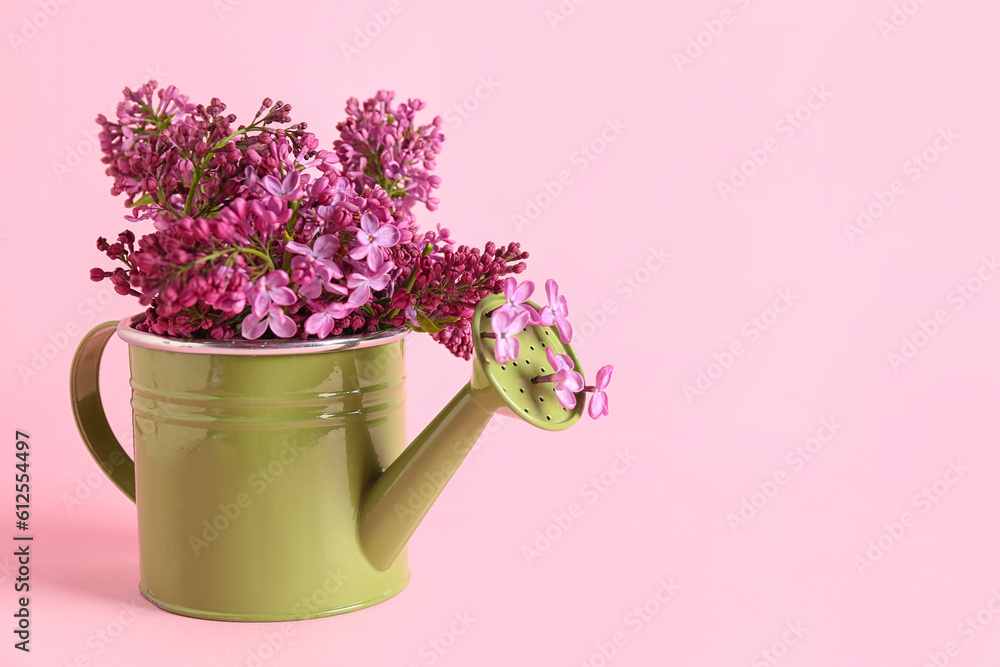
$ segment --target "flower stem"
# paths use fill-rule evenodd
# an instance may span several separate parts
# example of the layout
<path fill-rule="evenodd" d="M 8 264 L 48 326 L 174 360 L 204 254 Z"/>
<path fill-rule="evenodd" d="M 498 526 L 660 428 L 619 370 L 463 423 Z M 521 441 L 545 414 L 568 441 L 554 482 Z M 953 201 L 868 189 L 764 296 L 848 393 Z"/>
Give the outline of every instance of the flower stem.
<path fill-rule="evenodd" d="M 255 255 L 263 259 L 271 270 L 275 270 L 275 266 L 272 259 L 265 253 L 253 248 L 235 247 L 215 252 L 197 260 L 192 264 L 199 264 L 233 252 L 242 252 Z"/>
<path fill-rule="evenodd" d="M 189 189 L 189 193 L 184 206 L 184 215 L 190 215 L 195 193 L 197 191 L 197 187 L 201 177 L 201 173 L 202 169 L 200 165 L 196 165 L 193 170 L 192 175 L 192 181 Z"/>
<path fill-rule="evenodd" d="M 409 294 L 411 291 L 417 276 L 417 266 L 414 262 L 413 268 L 403 288 L 405 294 Z M 434 247 L 432 243 L 427 243 L 423 249 L 421 255 L 424 256 L 429 256 L 433 251 Z M 387 318 L 391 319 L 398 315 L 400 309 L 394 308 L 388 313 Z"/>
<path fill-rule="evenodd" d="M 212 149 L 208 150 L 200 164 L 196 164 L 193 171 L 192 181 L 187 199 L 185 203 L 184 212 L 185 215 L 190 215 L 195 193 L 198 185 L 206 167 L 216 152 L 230 141 L 240 135 L 244 135 L 252 129 L 262 130 L 265 128 L 253 125 L 238 130 L 218 141 Z"/>
<path fill-rule="evenodd" d="M 550 382 L 554 381 L 555 374 L 548 374 L 544 375 L 536 376 L 531 379 L 532 383 L 541 383 Z"/>
<path fill-rule="evenodd" d="M 298 212 L 302 199 L 295 201 L 292 205 L 293 213 L 286 226 L 284 234 L 286 244 L 289 242 L 294 240 L 294 231 L 296 223 L 298 219 Z M 282 264 L 283 268 L 289 267 L 291 258 L 291 252 L 286 248 L 283 255 Z"/>

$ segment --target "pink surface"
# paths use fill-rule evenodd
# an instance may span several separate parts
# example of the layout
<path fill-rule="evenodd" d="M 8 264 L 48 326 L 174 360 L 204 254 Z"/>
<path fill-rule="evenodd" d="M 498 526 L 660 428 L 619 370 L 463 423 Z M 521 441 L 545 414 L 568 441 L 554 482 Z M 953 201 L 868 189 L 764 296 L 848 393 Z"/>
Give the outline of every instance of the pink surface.
<path fill-rule="evenodd" d="M 991 2 L 720 0 L 710 3 L 437 2 L 267 3 L 260 0 L 182 0 L 166 3 L 8 0 L 0 11 L 4 33 L 4 214 L 0 234 L 4 273 L 4 426 L 0 592 L 2 665 L 616 665 L 991 666 L 1000 664 L 1000 534 L 996 402 L 1000 386 L 997 176 L 998 4 Z M 122 85 L 140 85 L 150 74 L 201 101 L 219 95 L 237 115 L 253 111 L 263 95 L 283 99 L 329 145 L 346 98 L 389 87 L 446 117 L 440 211 L 422 216 L 423 225 L 441 222 L 465 242 L 520 240 L 532 254 L 528 278 L 556 276 L 568 296 L 586 369 L 614 362 L 610 418 L 554 435 L 505 421 L 478 446 L 411 542 L 412 584 L 396 599 L 358 613 L 295 624 L 261 625 L 198 621 L 161 612 L 140 599 L 134 507 L 98 473 L 73 426 L 66 388 L 72 351 L 85 329 L 139 309 L 88 280 L 88 269 L 103 262 L 93 240 L 125 227 L 95 151 L 95 114 L 112 112 Z M 13 650 L 14 429 L 32 434 L 32 653 Z M 466 379 L 470 367 L 425 338 L 409 342 L 410 428 L 414 434 Z M 129 424 L 125 344 L 115 341 L 105 368 L 105 404 L 123 438 Z"/>

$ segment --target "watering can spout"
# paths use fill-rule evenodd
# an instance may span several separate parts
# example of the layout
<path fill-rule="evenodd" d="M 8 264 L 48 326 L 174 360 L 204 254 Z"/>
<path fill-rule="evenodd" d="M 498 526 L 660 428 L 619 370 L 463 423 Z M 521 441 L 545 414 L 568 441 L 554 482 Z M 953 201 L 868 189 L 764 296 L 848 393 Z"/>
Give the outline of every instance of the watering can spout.
<path fill-rule="evenodd" d="M 362 502 L 359 520 L 359 532 L 363 551 L 375 567 L 381 570 L 388 569 L 399 555 L 423 518 L 473 446 L 500 405 L 491 401 L 491 392 L 476 388 L 475 380 L 463 387 L 442 411 L 416 438 L 393 463 L 386 468 L 370 487 Z"/>
<path fill-rule="evenodd" d="M 472 319 L 474 355 L 472 380 L 461 389 L 444 409 L 374 481 L 362 501 L 359 517 L 359 535 L 363 551 L 374 566 L 381 570 L 389 569 L 445 485 L 452 477 L 495 413 L 520 418 L 546 430 L 562 430 L 576 423 L 582 414 L 582 401 L 574 409 L 568 410 L 558 404 L 551 384 L 533 383 L 532 378 L 546 372 L 546 348 L 571 355 L 579 370 L 579 362 L 570 346 L 562 344 L 549 327 L 531 326 L 519 335 L 520 351 L 518 359 L 499 364 L 483 341 L 482 333 L 492 333 L 489 313 L 504 303 L 503 295 L 491 295 L 480 302 Z"/>

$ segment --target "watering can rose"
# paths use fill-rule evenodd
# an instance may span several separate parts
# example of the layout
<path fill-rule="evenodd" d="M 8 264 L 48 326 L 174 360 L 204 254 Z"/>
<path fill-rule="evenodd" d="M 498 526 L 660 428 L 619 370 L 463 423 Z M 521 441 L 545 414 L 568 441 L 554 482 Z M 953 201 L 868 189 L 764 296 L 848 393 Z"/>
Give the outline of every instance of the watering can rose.
<path fill-rule="evenodd" d="M 485 314 L 490 318 L 492 331 L 480 333 L 481 338 L 494 340 L 493 356 L 503 369 L 508 361 L 516 368 L 521 349 L 520 336 L 528 325 L 555 326 L 559 341 L 567 345 L 571 342 L 573 330 L 568 320 L 569 311 L 566 297 L 559 294 L 558 284 L 552 278 L 546 281 L 547 306 L 538 309 L 528 301 L 534 289 L 534 282 L 528 281 L 518 284 L 514 278 L 506 278 L 503 287 L 504 303 Z M 578 393 L 593 393 L 588 408 L 588 413 L 594 420 L 609 413 L 607 389 L 614 366 L 607 365 L 599 369 L 595 385 L 586 386 L 582 374 L 574 370 L 575 362 L 569 354 L 554 352 L 553 348 L 542 342 L 546 360 L 552 372 L 531 377 L 532 384 L 551 383 L 557 401 L 565 410 L 573 410 L 576 406 Z M 540 373 L 544 373 L 546 368 L 539 366 Z"/>

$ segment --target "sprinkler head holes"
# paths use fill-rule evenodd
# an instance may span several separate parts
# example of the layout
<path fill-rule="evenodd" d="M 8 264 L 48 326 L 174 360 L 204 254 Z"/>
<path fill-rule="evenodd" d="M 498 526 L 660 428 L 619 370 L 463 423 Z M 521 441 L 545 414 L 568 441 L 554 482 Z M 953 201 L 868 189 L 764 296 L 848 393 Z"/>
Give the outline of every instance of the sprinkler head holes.
<path fill-rule="evenodd" d="M 552 382 L 533 382 L 532 378 L 552 372 L 546 354 L 548 347 L 558 354 L 567 354 L 572 358 L 577 372 L 583 373 L 579 360 L 570 345 L 562 343 L 554 327 L 528 325 L 525 330 L 516 336 L 520 345 L 518 357 L 501 364 L 494 358 L 492 338 L 483 338 L 482 333 L 493 333 L 491 318 L 486 315 L 504 304 L 505 298 L 500 293 L 485 297 L 479 302 L 472 320 L 475 361 L 481 373 L 513 414 L 538 427 L 548 430 L 561 430 L 573 425 L 582 416 L 585 402 L 581 396 L 574 409 L 565 409 L 557 400 Z M 538 306 L 529 300 L 528 304 L 538 310 Z"/>

